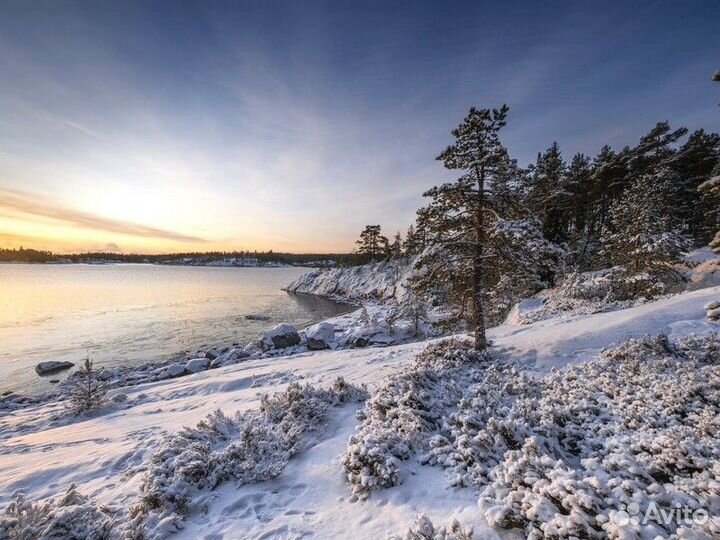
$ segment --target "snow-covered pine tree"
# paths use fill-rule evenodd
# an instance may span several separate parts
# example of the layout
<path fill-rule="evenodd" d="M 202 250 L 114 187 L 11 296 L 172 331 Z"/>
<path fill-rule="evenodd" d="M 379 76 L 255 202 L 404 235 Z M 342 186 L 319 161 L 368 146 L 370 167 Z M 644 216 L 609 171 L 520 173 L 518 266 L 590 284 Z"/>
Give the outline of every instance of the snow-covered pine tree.
<path fill-rule="evenodd" d="M 713 176 L 698 187 L 699 191 L 710 194 L 715 194 L 720 196 L 720 163 L 718 163 L 713 172 Z M 718 231 L 713 239 L 711 240 L 710 245 L 714 252 L 720 254 L 720 231 Z"/>
<path fill-rule="evenodd" d="M 560 265 L 565 254 L 564 250 L 544 237 L 541 224 L 535 217 L 514 220 L 499 219 L 492 223 L 489 233 L 489 252 L 494 254 L 491 267 L 488 271 L 492 278 L 492 286 L 488 288 L 487 298 L 489 306 L 487 315 L 490 324 L 500 324 L 515 303 L 521 299 L 526 298 L 553 284 L 555 276 L 561 272 Z"/>
<path fill-rule="evenodd" d="M 398 303 L 395 311 L 392 315 L 392 320 L 405 319 L 410 320 L 413 325 L 413 337 L 419 337 L 421 330 L 421 325 L 429 320 L 428 313 L 428 307 L 426 302 L 422 295 L 417 293 L 412 287 L 408 287 Z"/>
<path fill-rule="evenodd" d="M 720 226 L 720 193 L 714 193 L 710 191 L 698 191 L 699 186 L 712 177 L 715 165 L 720 165 L 720 136 L 716 133 L 707 133 L 703 130 L 697 130 L 690 135 L 685 143 L 679 150 L 672 166 L 678 175 L 678 181 L 674 186 L 673 194 L 671 199 L 674 212 L 682 224 L 686 226 L 689 233 L 697 245 L 705 245 L 709 243 Z"/>
<path fill-rule="evenodd" d="M 107 384 L 99 378 L 99 372 L 94 369 L 92 361 L 88 355 L 85 360 L 83 366 L 75 373 L 70 381 L 69 392 L 67 399 L 69 410 L 75 415 L 96 409 L 104 405 L 107 391 Z"/>
<path fill-rule="evenodd" d="M 486 255 L 488 226 L 497 216 L 489 196 L 489 187 L 495 176 L 507 173 L 509 157 L 499 138 L 499 132 L 505 124 L 509 108 L 505 105 L 498 109 L 479 109 L 472 107 L 463 122 L 451 132 L 456 141 L 437 157 L 447 169 L 461 171 L 461 176 L 455 181 L 434 187 L 423 194 L 432 201 L 422 212 L 418 220 L 432 245 L 425 261 L 432 268 L 424 278 L 427 283 L 444 274 L 445 279 L 454 279 L 453 286 L 462 297 L 470 300 L 472 308 L 472 318 L 475 334 L 475 349 L 481 350 L 486 348 L 484 297 L 484 264 Z"/>
<path fill-rule="evenodd" d="M 623 282 L 629 288 L 620 294 L 624 296 L 634 297 L 640 294 L 651 295 L 657 292 L 652 285 L 653 278 L 662 278 L 675 273 L 671 265 L 678 261 L 679 257 L 690 245 L 688 237 L 673 224 L 661 191 L 654 188 L 659 182 L 655 176 L 644 176 L 635 180 L 625 189 L 622 197 L 615 200 L 609 210 L 609 225 L 601 238 L 602 246 L 599 255 L 605 262 L 622 268 Z"/>
<path fill-rule="evenodd" d="M 720 162 L 718 162 L 713 171 L 711 178 L 702 183 L 699 187 L 699 191 L 706 193 L 716 194 L 720 195 Z M 710 246 L 715 252 L 720 254 L 720 230 L 715 235 L 714 239 L 710 242 Z M 714 73 L 713 77 L 713 81 L 720 82 L 720 70 Z"/>

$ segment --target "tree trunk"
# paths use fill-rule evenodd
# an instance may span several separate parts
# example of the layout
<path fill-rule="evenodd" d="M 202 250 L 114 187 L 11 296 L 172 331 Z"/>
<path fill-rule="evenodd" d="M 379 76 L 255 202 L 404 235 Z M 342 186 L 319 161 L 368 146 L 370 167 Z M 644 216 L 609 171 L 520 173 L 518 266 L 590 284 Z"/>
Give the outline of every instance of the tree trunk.
<path fill-rule="evenodd" d="M 484 228 L 484 172 L 482 169 L 478 175 L 478 185 L 479 189 L 475 220 L 475 246 L 473 260 L 473 303 L 475 330 L 475 339 L 474 348 L 479 351 L 487 348 L 487 342 L 485 330 L 485 320 L 483 300 L 483 266 Z"/>

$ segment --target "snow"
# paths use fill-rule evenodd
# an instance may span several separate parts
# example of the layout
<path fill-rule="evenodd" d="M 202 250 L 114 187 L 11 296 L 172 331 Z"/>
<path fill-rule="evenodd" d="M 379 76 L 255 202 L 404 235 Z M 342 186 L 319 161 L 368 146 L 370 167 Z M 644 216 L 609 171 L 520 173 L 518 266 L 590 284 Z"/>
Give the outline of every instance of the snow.
<path fill-rule="evenodd" d="M 404 285 L 411 274 L 412 262 L 383 261 L 359 266 L 333 268 L 309 272 L 299 277 L 287 286 L 286 290 L 291 292 L 316 295 L 331 298 L 336 300 L 353 302 L 373 300 L 380 301 L 397 300 L 404 293 Z"/>
<path fill-rule="evenodd" d="M 125 521 L 127 510 L 139 504 L 152 456 L 187 426 L 193 426 L 219 408 L 226 416 L 253 414 L 262 408 L 262 395 L 281 393 L 293 383 L 310 384 L 317 389 L 329 389 L 338 376 L 355 385 L 367 384 L 372 393 L 411 365 L 415 356 L 427 346 L 424 341 L 378 348 L 372 347 L 303 352 L 289 356 L 252 358 L 189 376 L 112 389 L 109 395 L 111 404 L 101 411 L 76 418 L 66 418 L 61 402 L 26 403 L 21 409 L 0 411 L 0 514 L 23 492 L 27 501 L 61 497 L 72 484 L 96 506 L 77 500 L 91 514 L 103 504 Z M 283 469 L 273 479 L 239 486 L 234 482 L 223 482 L 214 489 L 193 487 L 192 503 L 172 538 L 294 538 L 314 536 L 321 538 L 384 538 L 390 533 L 399 538 L 422 538 L 417 531 L 434 530 L 432 537 L 443 538 L 440 532 L 445 527 L 449 538 L 456 519 L 461 529 L 473 528 L 476 538 L 525 538 L 524 532 L 492 528 L 488 521 L 497 524 L 512 517 L 508 509 L 496 503 L 484 514 L 478 510 L 479 494 L 475 486 L 449 485 L 446 469 L 421 464 L 416 458 L 400 462 L 402 483 L 372 492 L 366 500 L 357 500 L 342 471 L 348 440 L 362 421 L 355 417 L 359 406 L 350 404 L 326 410 L 322 428 L 306 432 L 298 452 L 289 457 Z M 720 330 L 720 325 L 707 319 L 703 306 L 720 298 L 720 287 L 714 286 L 611 312 L 570 314 L 520 326 L 506 324 L 488 331 L 495 355 L 512 361 L 515 370 L 536 378 L 552 376 L 552 370 L 596 358 L 601 350 L 630 338 L 666 333 L 671 341 L 694 334 L 705 335 Z M 330 321 L 340 333 L 353 328 L 357 317 Z M 526 452 L 518 455 L 517 467 L 540 467 Z M 154 523 L 159 536 L 175 528 L 173 523 Z M 370 307 L 368 317 L 382 316 L 382 307 Z M 569 483 L 568 472 L 560 472 L 556 482 Z M 505 490 L 497 476 L 493 490 L 499 493 Z M 538 517 L 548 508 L 537 502 Z M 555 466 L 546 465 L 550 475 Z"/>

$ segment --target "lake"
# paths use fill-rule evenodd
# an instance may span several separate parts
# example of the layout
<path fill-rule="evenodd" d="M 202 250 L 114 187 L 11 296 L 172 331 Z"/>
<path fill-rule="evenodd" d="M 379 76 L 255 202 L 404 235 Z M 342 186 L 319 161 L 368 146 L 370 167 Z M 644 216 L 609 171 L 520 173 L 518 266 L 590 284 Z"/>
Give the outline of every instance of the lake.
<path fill-rule="evenodd" d="M 97 366 L 132 365 L 167 359 L 180 352 L 236 343 L 243 345 L 257 338 L 261 331 L 282 321 L 301 327 L 349 311 L 352 307 L 316 297 L 290 294 L 281 289 L 309 268 L 231 268 L 142 265 L 24 265 L 0 264 L 0 392 L 12 390 L 22 393 L 39 393 L 51 388 L 50 378 L 65 378 L 68 372 L 40 378 L 33 369 L 38 362 L 49 360 L 68 360 L 78 364 L 88 353 Z M 249 320 L 246 316 L 260 316 L 268 320 Z"/>

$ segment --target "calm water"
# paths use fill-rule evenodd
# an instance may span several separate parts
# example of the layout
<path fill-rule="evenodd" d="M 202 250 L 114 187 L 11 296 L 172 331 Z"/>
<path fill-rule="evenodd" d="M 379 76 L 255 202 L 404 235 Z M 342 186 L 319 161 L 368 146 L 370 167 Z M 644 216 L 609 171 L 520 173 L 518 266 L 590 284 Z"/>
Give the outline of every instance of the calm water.
<path fill-rule="evenodd" d="M 97 365 L 137 364 L 166 359 L 180 352 L 197 350 L 206 346 L 245 343 L 256 338 L 261 330 L 279 322 L 289 322 L 300 327 L 346 311 L 348 307 L 318 298 L 288 294 L 280 289 L 308 269 L 298 268 L 220 268 L 137 265 L 0 265 L 0 391 L 11 390 L 36 393 L 50 388 L 49 379 L 65 377 L 67 372 L 42 379 L 35 374 L 34 367 L 38 362 L 48 360 L 68 360 L 78 363 L 88 352 Z M 247 314 L 269 317 L 268 321 L 246 320 Z"/>

